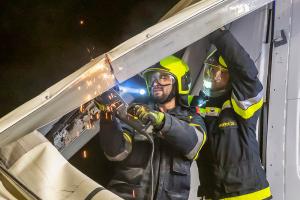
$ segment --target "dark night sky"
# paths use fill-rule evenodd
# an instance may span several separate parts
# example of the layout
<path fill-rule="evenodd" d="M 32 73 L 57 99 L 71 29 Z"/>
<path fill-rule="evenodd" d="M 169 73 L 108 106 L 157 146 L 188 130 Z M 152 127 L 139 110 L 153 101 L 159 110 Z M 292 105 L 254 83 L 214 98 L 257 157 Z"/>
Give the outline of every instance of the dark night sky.
<path fill-rule="evenodd" d="M 90 61 L 91 58 L 102 54 L 122 42 L 152 25 L 179 0 L 112 0 L 108 1 L 94 0 L 47 0 L 39 1 L 35 0 L 27 1 L 29 0 L 10 1 L 0 1 L 0 67 L 1 71 L 0 76 L 0 117 L 34 97 L 58 81 L 75 71 L 83 65 Z M 81 20 L 84 24 L 79 24 Z"/>

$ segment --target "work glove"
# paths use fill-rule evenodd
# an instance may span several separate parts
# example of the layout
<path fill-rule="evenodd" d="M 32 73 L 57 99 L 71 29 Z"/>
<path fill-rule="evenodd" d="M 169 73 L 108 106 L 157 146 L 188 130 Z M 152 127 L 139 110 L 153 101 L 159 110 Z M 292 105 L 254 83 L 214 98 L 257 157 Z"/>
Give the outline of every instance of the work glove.
<path fill-rule="evenodd" d="M 160 130 L 162 128 L 164 121 L 165 116 L 164 113 L 150 109 L 147 105 L 139 104 L 133 104 L 127 109 L 127 113 L 133 116 L 138 118 L 143 124 L 147 125 L 150 123 L 156 130 Z"/>

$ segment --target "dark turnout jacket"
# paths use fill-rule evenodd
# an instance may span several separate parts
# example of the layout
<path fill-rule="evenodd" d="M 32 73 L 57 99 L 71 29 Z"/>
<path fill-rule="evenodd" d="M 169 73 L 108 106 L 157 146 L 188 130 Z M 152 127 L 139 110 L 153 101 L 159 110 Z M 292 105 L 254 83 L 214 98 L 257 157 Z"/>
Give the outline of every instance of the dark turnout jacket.
<path fill-rule="evenodd" d="M 207 141 L 202 150 L 197 163 L 199 168 L 200 186 L 198 192 L 200 196 L 204 196 L 208 199 L 228 199 L 233 200 L 238 199 L 259 200 L 272 198 L 268 182 L 260 160 L 258 143 L 256 139 L 256 126 L 260 111 L 263 104 L 263 87 L 257 76 L 258 72 L 254 63 L 244 49 L 236 40 L 229 31 L 223 31 L 218 37 L 211 41 L 215 45 L 225 61 L 228 67 L 231 81 L 232 90 L 225 95 L 215 98 L 209 98 L 205 106 L 201 108 L 201 112 L 205 117 L 205 122 L 207 130 Z"/>
<path fill-rule="evenodd" d="M 183 200 L 188 199 L 190 187 L 190 170 L 191 162 L 198 157 L 199 152 L 206 140 L 204 121 L 198 113 L 193 114 L 187 110 L 181 107 L 177 107 L 165 113 L 165 117 L 164 124 L 161 130 L 153 134 L 154 146 L 153 166 L 154 178 L 154 199 L 160 200 L 169 199 L 177 199 Z M 150 199 L 151 183 L 150 157 L 152 149 L 150 142 L 142 135 L 137 133 L 126 125 L 115 119 L 113 125 L 106 124 L 112 128 L 104 128 L 116 131 L 100 132 L 101 145 L 108 159 L 116 162 L 116 167 L 114 175 L 108 186 L 108 189 L 125 199 L 131 199 L 146 200 Z"/>

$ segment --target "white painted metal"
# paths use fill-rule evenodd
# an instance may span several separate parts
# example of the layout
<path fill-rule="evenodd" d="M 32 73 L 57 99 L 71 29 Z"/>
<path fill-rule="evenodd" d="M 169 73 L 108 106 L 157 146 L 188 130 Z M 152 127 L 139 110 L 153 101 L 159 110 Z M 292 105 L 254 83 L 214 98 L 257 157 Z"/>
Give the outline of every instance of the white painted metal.
<path fill-rule="evenodd" d="M 285 161 L 284 159 L 285 165 L 285 171 L 284 175 L 285 180 L 283 184 L 285 190 L 284 196 L 284 200 L 299 200 L 300 177 L 300 173 L 299 169 L 300 165 L 300 98 L 296 99 L 292 99 L 288 100 L 287 107 L 286 136 Z M 277 195 L 277 188 L 273 188 L 273 190 Z"/>
<path fill-rule="evenodd" d="M 193 43 L 215 30 L 257 9 L 272 1 L 269 0 L 207 0 L 205 1 L 201 1 L 185 9 L 176 15 L 148 29 L 115 48 L 109 52 L 109 57 L 117 80 L 121 82 L 126 80 L 157 62 L 164 57 L 174 53 Z"/>
<path fill-rule="evenodd" d="M 288 77 L 287 84 L 288 84 L 287 103 L 286 133 L 285 165 L 285 200 L 295 200 L 299 199 L 300 177 L 300 58 L 299 54 L 300 46 L 300 25 L 299 21 L 300 17 L 300 0 L 294 0 L 290 1 L 291 11 L 291 18 L 290 25 L 291 27 L 289 47 L 288 73 Z"/>
<path fill-rule="evenodd" d="M 286 185 L 286 170 L 288 170 L 286 164 L 287 158 L 287 154 L 292 152 L 288 152 L 286 140 L 290 135 L 291 133 L 287 132 L 287 123 L 289 120 L 289 115 L 294 115 L 291 113 L 287 114 L 288 102 L 287 92 L 288 90 L 288 72 L 290 69 L 289 61 L 290 55 L 290 33 L 292 29 L 291 20 L 291 11 L 292 1 L 279 0 L 281 1 L 276 1 L 275 20 L 275 26 L 274 28 L 275 38 L 280 39 L 280 31 L 283 30 L 286 34 L 288 44 L 273 48 L 273 54 L 271 78 L 269 110 L 268 120 L 269 124 L 268 125 L 267 170 L 267 177 L 271 184 L 271 188 L 274 198 L 280 200 L 290 200 L 299 199 L 298 195 L 290 198 L 286 198 L 287 187 L 295 187 L 292 185 Z M 290 140 L 295 140 L 296 138 L 292 136 Z M 296 156 L 292 162 L 296 163 Z"/>

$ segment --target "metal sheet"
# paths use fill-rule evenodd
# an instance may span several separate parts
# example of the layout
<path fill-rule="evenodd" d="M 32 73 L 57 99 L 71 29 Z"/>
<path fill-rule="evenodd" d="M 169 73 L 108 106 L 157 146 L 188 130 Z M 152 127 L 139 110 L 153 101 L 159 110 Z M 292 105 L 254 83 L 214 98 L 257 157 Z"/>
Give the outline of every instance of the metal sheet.
<path fill-rule="evenodd" d="M 285 186 L 286 190 L 285 197 L 286 200 L 295 200 L 299 199 L 300 177 L 300 169 L 299 171 L 300 165 L 300 98 L 295 100 L 288 100 L 287 117 L 287 124 L 286 145 L 286 149 L 285 172 Z"/>
<path fill-rule="evenodd" d="M 291 11 L 291 33 L 289 51 L 290 52 L 289 56 L 288 81 L 287 79 L 288 87 L 287 104 L 286 135 L 285 168 L 285 200 L 294 200 L 299 199 L 300 177 L 300 69 L 299 65 L 300 61 L 299 51 L 300 37 L 300 26 L 299 22 L 300 14 L 300 0 L 293 0 L 290 5 L 292 10 Z"/>
<path fill-rule="evenodd" d="M 292 3 L 292 17 L 291 21 L 292 27 L 291 32 L 290 51 L 290 55 L 289 64 L 290 62 L 289 69 L 289 80 L 288 84 L 289 86 L 288 95 L 288 99 L 293 99 L 300 98 L 300 58 L 299 54 L 300 36 L 300 25 L 299 21 L 300 17 L 300 0 L 293 0 Z"/>
<path fill-rule="evenodd" d="M 291 1 L 279 0 L 281 1 L 276 1 L 275 24 L 274 31 L 276 38 L 282 29 L 287 33 L 288 43 L 273 49 L 272 72 L 271 76 L 270 95 L 268 122 L 267 164 L 267 177 L 270 182 L 274 199 L 285 199 L 286 186 L 285 185 L 285 171 L 286 151 L 285 153 L 286 145 L 286 134 L 288 134 L 286 129 L 287 113 L 287 84 L 289 65 L 289 45 L 290 47 L 289 34 L 291 31 L 291 26 L 290 22 L 291 16 Z"/>
<path fill-rule="evenodd" d="M 117 80 L 121 82 L 126 80 L 162 59 L 163 58 L 178 51 L 200 39 L 216 29 L 229 23 L 257 9 L 270 2 L 270 0 L 209 0 L 205 1 L 201 1 L 185 9 L 176 15 L 148 29 L 115 48 L 109 52 L 109 57 L 112 63 L 113 70 Z"/>

